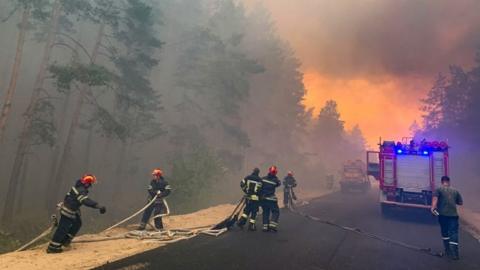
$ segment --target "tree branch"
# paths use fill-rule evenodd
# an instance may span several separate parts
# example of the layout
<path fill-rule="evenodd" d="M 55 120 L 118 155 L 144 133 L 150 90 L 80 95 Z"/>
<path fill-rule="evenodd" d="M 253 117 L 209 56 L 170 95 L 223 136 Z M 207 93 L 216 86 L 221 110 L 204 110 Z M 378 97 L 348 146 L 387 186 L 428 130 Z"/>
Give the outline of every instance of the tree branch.
<path fill-rule="evenodd" d="M 86 48 L 78 41 L 69 35 L 61 32 L 55 32 L 55 34 L 62 36 L 63 36 L 69 39 L 82 49 L 82 50 L 86 55 L 89 59 L 91 62 L 92 58 L 90 54 Z M 75 48 L 74 51 L 76 51 Z"/>

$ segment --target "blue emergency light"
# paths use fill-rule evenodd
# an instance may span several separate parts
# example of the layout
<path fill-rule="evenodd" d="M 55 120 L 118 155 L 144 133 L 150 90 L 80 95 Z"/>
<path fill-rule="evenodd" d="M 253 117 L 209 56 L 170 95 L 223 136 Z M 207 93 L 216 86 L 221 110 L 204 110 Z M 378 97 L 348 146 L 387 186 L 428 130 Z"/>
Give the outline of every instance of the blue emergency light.
<path fill-rule="evenodd" d="M 423 151 L 423 155 L 428 155 L 430 153 L 427 151 Z"/>
<path fill-rule="evenodd" d="M 398 154 L 402 154 L 403 153 L 402 149 L 398 149 L 397 152 Z"/>

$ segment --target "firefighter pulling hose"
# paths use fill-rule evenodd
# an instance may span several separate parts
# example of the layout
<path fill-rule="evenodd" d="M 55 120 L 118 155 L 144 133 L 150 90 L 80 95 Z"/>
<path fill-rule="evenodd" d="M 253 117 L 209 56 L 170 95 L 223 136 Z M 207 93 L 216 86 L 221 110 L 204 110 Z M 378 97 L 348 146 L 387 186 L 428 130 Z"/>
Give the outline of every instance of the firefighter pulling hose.
<path fill-rule="evenodd" d="M 59 253 L 63 251 L 62 246 L 67 247 L 79 231 L 82 225 L 80 209 L 82 205 L 99 210 L 100 214 L 104 214 L 106 210 L 105 206 L 100 206 L 97 202 L 89 198 L 88 194 L 88 190 L 96 181 L 96 177 L 91 174 L 86 174 L 81 179 L 77 180 L 65 197 L 63 202 L 60 206 L 60 220 L 51 241 L 50 242 L 47 249 L 47 253 Z"/>

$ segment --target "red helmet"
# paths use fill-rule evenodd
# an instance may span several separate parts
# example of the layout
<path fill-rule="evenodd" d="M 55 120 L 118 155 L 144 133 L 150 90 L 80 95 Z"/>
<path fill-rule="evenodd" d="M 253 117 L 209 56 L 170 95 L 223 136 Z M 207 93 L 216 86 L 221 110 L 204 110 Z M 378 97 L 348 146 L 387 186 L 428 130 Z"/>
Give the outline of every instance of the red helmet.
<path fill-rule="evenodd" d="M 161 169 L 157 168 L 153 170 L 152 174 L 153 176 L 157 176 L 159 177 L 163 175 L 163 173 Z"/>
<path fill-rule="evenodd" d="M 292 171 L 288 171 L 287 175 L 289 176 L 293 176 L 293 172 Z"/>
<path fill-rule="evenodd" d="M 268 173 L 272 175 L 276 175 L 278 171 L 276 166 L 272 166 L 268 169 Z"/>
<path fill-rule="evenodd" d="M 81 182 L 84 184 L 92 184 L 96 183 L 96 177 L 92 174 L 86 174 L 82 177 Z"/>

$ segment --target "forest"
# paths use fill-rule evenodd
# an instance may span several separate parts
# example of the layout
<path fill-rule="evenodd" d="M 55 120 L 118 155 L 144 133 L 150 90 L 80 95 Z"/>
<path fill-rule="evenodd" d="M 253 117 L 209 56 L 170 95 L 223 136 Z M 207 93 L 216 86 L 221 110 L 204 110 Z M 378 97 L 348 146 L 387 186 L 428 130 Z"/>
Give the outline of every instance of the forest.
<path fill-rule="evenodd" d="M 480 185 L 477 179 L 479 151 L 480 131 L 480 110 L 478 106 L 480 102 L 480 48 L 478 48 L 476 55 L 472 56 L 474 64 L 470 67 L 464 67 L 456 65 L 450 65 L 447 72 L 441 73 L 435 78 L 431 88 L 426 97 L 422 98 L 422 103 L 423 121 L 422 125 L 412 125 L 412 131 L 418 139 L 425 138 L 429 138 L 439 140 L 446 140 L 451 147 L 451 169 L 455 174 L 456 185 L 464 189 L 467 197 L 473 199 L 468 202 L 474 205 L 470 206 L 478 209 L 480 205 L 474 200 L 478 195 L 480 189 Z"/>
<path fill-rule="evenodd" d="M 239 196 L 239 181 L 255 167 L 259 167 L 264 175 L 268 166 L 277 165 L 282 176 L 293 170 L 301 186 L 321 188 L 326 174 L 336 174 L 344 160 L 363 158 L 366 144 L 359 125 L 347 130 L 334 100 L 327 101 L 317 113 L 303 104 L 306 91 L 303 81 L 302 64 L 286 40 L 281 38 L 267 9 L 260 4 L 248 9 L 241 2 L 232 0 L 9 0 L 0 2 L 0 228 L 2 249 L 9 249 L 40 231 L 48 224 L 50 215 L 74 181 L 86 173 L 94 173 L 98 179 L 91 196 L 108 207 L 108 214 L 101 217 L 85 215 L 86 230 L 94 231 L 142 206 L 146 200 L 146 190 L 153 168 L 161 167 L 173 189 L 170 203 L 175 213 L 184 213 L 220 203 L 236 201 Z M 475 142 L 476 115 L 475 100 L 480 98 L 474 90 L 480 87 L 480 66 L 468 72 L 453 66 L 448 77 L 441 75 L 425 102 L 425 133 L 443 135 L 453 132 L 452 139 L 463 140 L 462 135 Z"/>

